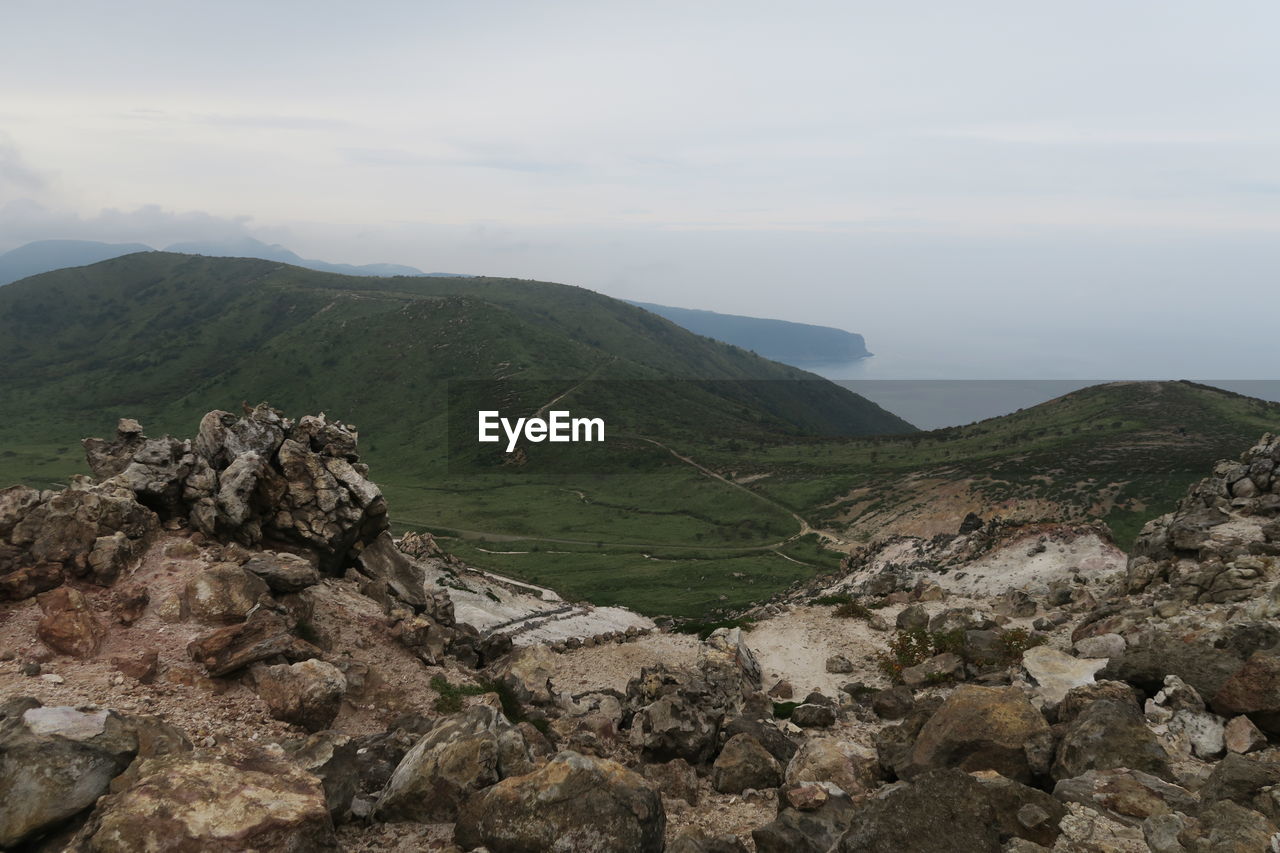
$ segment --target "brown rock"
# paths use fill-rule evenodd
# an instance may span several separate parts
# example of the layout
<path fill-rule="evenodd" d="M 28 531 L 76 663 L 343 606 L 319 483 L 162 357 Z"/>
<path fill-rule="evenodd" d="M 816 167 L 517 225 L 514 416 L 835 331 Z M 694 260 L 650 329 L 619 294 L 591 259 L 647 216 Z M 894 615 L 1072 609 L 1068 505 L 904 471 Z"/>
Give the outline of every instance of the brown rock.
<path fill-rule="evenodd" d="M 63 568 L 61 563 L 53 562 L 41 562 L 14 570 L 0 577 L 0 600 L 21 600 L 57 587 L 63 582 Z"/>
<path fill-rule="evenodd" d="M 779 680 L 769 689 L 768 694 L 771 697 L 784 700 L 791 699 L 793 695 L 793 688 L 790 682 L 785 680 Z"/>
<path fill-rule="evenodd" d="M 217 629 L 199 637 L 188 645 L 188 652 L 194 660 L 202 664 L 211 676 L 223 676 L 252 664 L 278 656 L 294 662 L 322 656 L 321 650 L 291 634 L 290 627 L 283 617 L 273 611 L 258 609 L 244 623 Z"/>
<path fill-rule="evenodd" d="M 298 663 L 256 667 L 253 674 L 257 692 L 267 705 L 271 715 L 275 719 L 301 726 L 314 733 L 329 727 L 338 713 L 347 684 L 344 676 L 336 666 L 317 659 L 309 659 Z"/>
<path fill-rule="evenodd" d="M 824 786 L 817 784 L 801 784 L 785 789 L 784 798 L 790 807 L 802 811 L 812 811 L 817 809 L 827 802 L 830 796 Z"/>
<path fill-rule="evenodd" d="M 874 789 L 882 775 L 878 757 L 875 751 L 852 742 L 828 738 L 819 738 L 806 741 L 786 767 L 785 778 L 788 784 L 813 783 L 832 783 L 851 796 L 860 795 Z"/>
<path fill-rule="evenodd" d="M 662 795 L 674 799 L 681 799 L 691 805 L 697 805 L 699 798 L 697 775 L 692 766 L 682 758 L 677 758 L 667 762 L 641 765 L 641 771 L 643 776 L 657 787 Z"/>
<path fill-rule="evenodd" d="M 1211 700 L 1213 710 L 1225 716 L 1240 714 L 1248 714 L 1263 728 L 1274 733 L 1280 733 L 1280 655 L 1261 651 L 1254 653 L 1236 673 L 1229 678 Z"/>
<path fill-rule="evenodd" d="M 150 601 L 150 595 L 148 590 L 143 584 L 132 584 L 127 586 L 123 586 L 115 590 L 113 609 L 117 619 L 126 626 L 130 625 L 141 617 Z"/>
<path fill-rule="evenodd" d="M 912 778 L 928 770 L 953 767 L 964 771 L 993 770 L 1011 779 L 1026 783 L 1047 771 L 1052 755 L 1052 740 L 1048 723 L 1018 688 L 990 688 L 961 684 L 922 728 L 901 774 L 905 778 Z"/>
<path fill-rule="evenodd" d="M 711 778 L 713 787 L 721 793 L 739 793 L 748 788 L 758 789 L 778 787 L 782 780 L 782 771 L 776 759 L 750 735 L 744 733 L 735 735 L 728 740 L 713 765 Z"/>
<path fill-rule="evenodd" d="M 1225 727 L 1224 734 L 1226 747 L 1231 753 L 1244 754 L 1265 747 L 1268 742 L 1266 737 L 1248 717 L 1241 715 L 1230 719 Z"/>
<path fill-rule="evenodd" d="M 156 676 L 158 668 L 158 651 L 153 650 L 137 650 L 123 656 L 115 656 L 110 659 L 113 667 L 125 675 L 135 679 L 144 684 L 149 684 L 153 682 Z"/>
<path fill-rule="evenodd" d="M 258 577 L 232 564 L 217 564 L 193 577 L 186 586 L 185 596 L 189 611 L 194 618 L 209 623 L 237 622 L 245 618 L 258 602 L 259 597 L 269 592 L 267 584 Z"/>
<path fill-rule="evenodd" d="M 87 599 L 78 591 L 69 587 L 61 587 L 39 595 L 38 602 L 43 614 L 37 626 L 36 635 L 50 648 L 60 653 L 85 659 L 95 654 L 106 633 L 98 621 Z"/>

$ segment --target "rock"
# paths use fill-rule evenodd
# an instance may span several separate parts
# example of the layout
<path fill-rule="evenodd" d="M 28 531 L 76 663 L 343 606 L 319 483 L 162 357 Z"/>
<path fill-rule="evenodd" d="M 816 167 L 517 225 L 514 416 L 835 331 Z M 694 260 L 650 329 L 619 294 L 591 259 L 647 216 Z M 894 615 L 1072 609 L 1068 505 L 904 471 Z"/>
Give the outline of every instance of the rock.
<path fill-rule="evenodd" d="M 871 707 L 875 714 L 883 719 L 895 720 L 905 717 L 914 707 L 915 702 L 912 690 L 904 685 L 900 685 L 877 692 L 872 700 Z"/>
<path fill-rule="evenodd" d="M 746 717 L 736 717 L 723 726 L 722 733 L 727 738 L 744 733 L 750 735 L 784 767 L 792 760 L 799 747 L 794 741 L 772 724 Z"/>
<path fill-rule="evenodd" d="M 928 632 L 933 633 L 950 634 L 954 632 L 962 632 L 972 630 L 987 630 L 997 627 L 989 612 L 973 607 L 948 608 L 931 617 L 928 624 Z"/>
<path fill-rule="evenodd" d="M 915 604 L 907 607 L 898 613 L 895 622 L 896 627 L 900 630 L 927 630 L 929 625 L 929 614 L 926 608 L 920 604 Z"/>
<path fill-rule="evenodd" d="M 992 770 L 1020 782 L 1028 782 L 1048 771 L 1052 750 L 1052 741 L 1048 723 L 1017 688 L 993 688 L 960 685 L 921 729 L 905 765 L 898 771 L 903 778 L 910 779 L 933 769 L 956 768 L 965 771 Z"/>
<path fill-rule="evenodd" d="M 260 596 L 268 594 L 269 589 L 266 583 L 256 576 L 232 564 L 216 564 L 195 576 L 186 585 L 185 597 L 188 610 L 193 617 L 205 623 L 241 622 L 256 605 Z"/>
<path fill-rule="evenodd" d="M 325 731 L 314 734 L 289 749 L 289 756 L 296 765 L 320 779 L 324 789 L 327 808 L 335 823 L 340 823 L 350 816 L 352 800 L 360 790 L 359 765 L 356 757 L 360 747 L 356 740 L 349 736 L 335 731 Z"/>
<path fill-rule="evenodd" d="M 768 695 L 773 698 L 787 700 L 792 698 L 793 694 L 793 688 L 791 682 L 784 680 L 779 680 L 768 690 Z"/>
<path fill-rule="evenodd" d="M 320 574 L 306 559 L 292 554 L 268 552 L 264 552 L 255 555 L 242 565 L 244 570 L 262 579 L 272 591 L 280 593 L 298 592 L 320 582 Z"/>
<path fill-rule="evenodd" d="M 137 771 L 137 781 L 126 789 L 103 799 L 85 829 L 85 850 L 91 853 L 128 853 L 139 850 L 173 853 L 260 850 L 317 851 L 338 849 L 322 786 L 315 777 L 286 762 L 276 762 L 264 757 L 224 760 L 191 756 L 171 756 L 148 761 Z"/>
<path fill-rule="evenodd" d="M 630 851 L 637 853 L 658 853 L 664 849 L 665 816 L 660 796 L 639 775 L 614 762 L 585 756 L 572 752 L 561 752 L 546 764 L 529 774 L 508 778 L 469 797 L 460 810 L 454 832 L 454 842 L 466 850 L 483 846 L 493 853 L 523 853 L 536 850 L 559 850 L 591 853 Z"/>
<path fill-rule="evenodd" d="M 1187 837 L 1187 832 L 1196 822 L 1182 814 L 1173 813 L 1171 814 L 1158 814 L 1148 818 L 1142 824 L 1144 838 L 1152 853 L 1187 853 L 1187 849 L 1180 840 Z"/>
<path fill-rule="evenodd" d="M 1199 816 L 1199 826 L 1188 831 L 1190 849 L 1200 853 L 1253 853 L 1276 850 L 1277 824 L 1257 812 L 1240 806 L 1230 801 L 1220 801 L 1202 810 Z"/>
<path fill-rule="evenodd" d="M 733 735 L 726 743 L 712 766 L 711 782 L 713 787 L 721 793 L 740 793 L 746 789 L 774 788 L 781 784 L 782 772 L 777 760 L 748 733 Z"/>
<path fill-rule="evenodd" d="M 1201 802 L 1205 804 L 1226 800 L 1263 813 L 1273 820 L 1280 819 L 1280 805 L 1274 798 L 1273 788 L 1280 783 L 1280 762 L 1249 758 L 1229 752 L 1213 769 L 1199 791 Z"/>
<path fill-rule="evenodd" d="M 111 665 L 123 674 L 144 684 L 149 684 L 153 682 L 157 674 L 159 657 L 158 651 L 154 649 L 140 649 L 121 656 L 115 656 L 111 658 Z"/>
<path fill-rule="evenodd" d="M 792 808 L 802 811 L 811 811 L 819 808 L 829 800 L 830 796 L 827 787 L 821 784 L 806 784 L 802 783 L 793 786 L 789 785 L 784 789 L 782 800 Z"/>
<path fill-rule="evenodd" d="M 1056 710 L 1059 723 L 1068 723 L 1074 720 L 1093 702 L 1101 700 L 1110 700 L 1137 710 L 1139 706 L 1137 693 L 1131 686 L 1122 682 L 1105 680 L 1071 689 L 1066 695 Z"/>
<path fill-rule="evenodd" d="M 428 599 L 425 587 L 426 575 L 424 567 L 397 548 L 389 532 L 384 532 L 361 551 L 358 560 L 360 571 L 368 577 L 385 582 L 392 593 L 402 601 L 417 610 L 427 607 Z"/>
<path fill-rule="evenodd" d="M 1280 655 L 1266 652 L 1255 652 L 1236 673 L 1231 676 L 1213 696 L 1211 704 L 1215 711 L 1224 715 L 1246 714 L 1265 731 L 1280 734 Z"/>
<path fill-rule="evenodd" d="M 851 796 L 862 795 L 874 789 L 883 775 L 877 755 L 874 751 L 852 742 L 833 739 L 808 739 L 786 767 L 785 780 L 789 785 L 799 785 L 803 783 L 830 783 Z"/>
<path fill-rule="evenodd" d="M 814 704 L 801 704 L 794 708 L 789 719 L 794 724 L 803 728 L 825 728 L 834 725 L 836 720 L 836 714 L 834 709 L 828 705 Z"/>
<path fill-rule="evenodd" d="M 635 711 L 630 727 L 629 743 L 651 761 L 665 761 L 681 757 L 695 765 L 711 760 L 717 746 L 717 735 L 725 714 L 724 703 L 731 701 L 696 671 L 659 665 L 642 668 L 640 675 L 629 682 L 627 688 L 628 703 Z"/>
<path fill-rule="evenodd" d="M 273 718 L 300 726 L 313 733 L 329 727 L 338 713 L 347 685 L 345 677 L 337 667 L 317 659 L 309 659 L 298 663 L 256 667 L 253 671 L 255 686 Z"/>
<path fill-rule="evenodd" d="M 150 592 L 143 584 L 133 584 L 125 586 L 118 585 L 113 594 L 114 603 L 113 612 L 122 625 L 130 626 L 141 617 L 150 601 Z"/>
<path fill-rule="evenodd" d="M 847 794 L 827 790 L 827 799 L 814 808 L 810 807 L 803 810 L 789 806 L 781 808 L 773 821 L 751 832 L 756 853 L 829 853 L 849 826 L 856 808 Z M 789 792 L 785 790 L 780 804 L 787 801 Z"/>
<path fill-rule="evenodd" d="M 417 742 L 396 768 L 377 802 L 374 813 L 378 820 L 432 822 L 455 820 L 459 806 L 468 796 L 505 778 L 528 772 L 533 764 L 521 731 L 490 706 L 476 705 L 439 723 Z"/>
<path fill-rule="evenodd" d="M 696 827 L 687 827 L 678 834 L 666 848 L 667 853 L 747 853 L 747 849 L 740 839 L 728 832 L 713 836 Z"/>
<path fill-rule="evenodd" d="M 697 805 L 699 797 L 698 790 L 698 778 L 692 766 L 682 759 L 677 758 L 665 763 L 651 764 L 643 764 L 640 769 L 644 777 L 654 785 L 662 795 L 674 799 L 682 799 L 690 805 Z"/>
<path fill-rule="evenodd" d="M 1076 642 L 1074 646 L 1077 655 L 1082 658 L 1107 658 L 1116 657 L 1124 653 L 1127 647 L 1126 641 L 1120 634 L 1108 633 L 1101 635 L 1083 638 Z"/>
<path fill-rule="evenodd" d="M 1245 716 L 1241 715 L 1233 718 L 1227 722 L 1224 731 L 1224 742 L 1227 749 L 1232 753 L 1245 754 L 1262 748 L 1267 745 L 1266 736 Z"/>
<path fill-rule="evenodd" d="M 1012 836 L 1037 843 L 1052 843 L 1058 834 L 1057 825 L 1066 810 L 1048 794 L 997 776 L 985 781 L 954 769 L 929 771 L 911 783 L 888 787 L 854 813 L 851 826 L 835 849 L 841 853 L 862 853 L 866 851 L 893 851 L 897 853 L 955 853 L 959 851 L 1001 851 L 1004 839 Z"/>
<path fill-rule="evenodd" d="M 964 662 L 961 656 L 947 652 L 932 657 L 920 664 L 903 669 L 901 676 L 903 683 L 910 688 L 919 688 L 949 682 L 964 672 Z"/>
<path fill-rule="evenodd" d="M 845 656 L 837 654 L 829 657 L 826 661 L 825 668 L 828 673 L 850 673 L 854 671 L 854 665 Z"/>
<path fill-rule="evenodd" d="M 1043 700 L 1046 708 L 1056 708 L 1070 690 L 1094 682 L 1095 674 L 1106 665 L 1106 660 L 1081 660 L 1045 646 L 1039 646 L 1027 650 L 1022 656 L 1022 666 L 1037 685 L 1037 693 Z"/>
<path fill-rule="evenodd" d="M 723 705 L 728 711 L 738 710 L 743 695 L 759 690 L 763 684 L 760 666 L 746 643 L 741 628 L 719 628 L 712 632 L 699 648 L 698 667 L 703 676 L 724 699 Z"/>
<path fill-rule="evenodd" d="M 1055 785 L 1052 793 L 1059 801 L 1079 803 L 1103 814 L 1112 820 L 1131 826 L 1142 826 L 1147 818 L 1174 812 L 1193 813 L 1198 809 L 1198 798 L 1187 790 L 1142 772 L 1123 768 L 1116 768 L 1101 771 L 1091 770 L 1080 776 L 1062 780 Z"/>
<path fill-rule="evenodd" d="M 1100 699 L 1089 704 L 1067 725 L 1051 769 L 1052 778 L 1057 781 L 1082 775 L 1090 770 L 1102 770 L 1123 767 L 1144 772 L 1166 780 L 1173 780 L 1173 775 L 1168 754 L 1144 723 L 1137 707 L 1107 699 Z"/>
<path fill-rule="evenodd" d="M 533 644 L 516 648 L 495 670 L 495 677 L 510 688 L 517 700 L 524 704 L 548 705 L 553 702 L 555 695 L 552 678 L 557 668 L 556 655 L 544 644 Z"/>
<path fill-rule="evenodd" d="M 279 656 L 293 662 L 321 657 L 321 650 L 291 634 L 289 625 L 281 615 L 262 608 L 254 611 L 244 623 L 220 628 L 196 638 L 187 647 L 192 659 L 203 665 L 212 677 L 224 676 L 255 663 Z"/>
<path fill-rule="evenodd" d="M 37 599 L 43 615 L 37 625 L 36 634 L 49 648 L 59 653 L 80 658 L 90 657 L 95 654 L 105 635 L 105 631 L 94 614 L 93 609 L 83 594 L 69 587 L 61 587 L 41 594 Z"/>
<path fill-rule="evenodd" d="M 1216 715 L 1201 711 L 1177 710 L 1167 724 L 1170 734 L 1184 737 L 1194 755 L 1203 760 L 1211 760 L 1221 756 L 1225 749 L 1225 721 Z"/>

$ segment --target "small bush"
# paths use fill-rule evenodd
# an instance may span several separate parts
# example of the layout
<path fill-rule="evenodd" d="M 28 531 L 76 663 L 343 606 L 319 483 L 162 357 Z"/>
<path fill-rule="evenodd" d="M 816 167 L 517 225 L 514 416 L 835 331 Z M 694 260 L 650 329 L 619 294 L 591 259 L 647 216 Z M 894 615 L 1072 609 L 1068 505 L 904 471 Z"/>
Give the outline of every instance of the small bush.
<path fill-rule="evenodd" d="M 797 702 L 773 702 L 774 717 L 778 719 L 789 719 L 792 713 L 801 703 Z"/>
<path fill-rule="evenodd" d="M 462 709 L 463 697 L 468 696 L 480 695 L 491 691 L 484 685 L 463 684 L 454 685 L 442 676 L 434 676 L 430 681 L 430 686 L 439 694 L 434 705 L 436 711 L 445 714 L 458 712 Z"/>
<path fill-rule="evenodd" d="M 871 610 L 859 602 L 850 601 L 835 608 L 832 615 L 838 618 L 847 618 L 868 619 L 871 615 Z"/>
<path fill-rule="evenodd" d="M 854 602 L 851 595 L 842 593 L 818 597 L 811 601 L 812 605 L 825 606 L 832 606 L 848 604 Z"/>

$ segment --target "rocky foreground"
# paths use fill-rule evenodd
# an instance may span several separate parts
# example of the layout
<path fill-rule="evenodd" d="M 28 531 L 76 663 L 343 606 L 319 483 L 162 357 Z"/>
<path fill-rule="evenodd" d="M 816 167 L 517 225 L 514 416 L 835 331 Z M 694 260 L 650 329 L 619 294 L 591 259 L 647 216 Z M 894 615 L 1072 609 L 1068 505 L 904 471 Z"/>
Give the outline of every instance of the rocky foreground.
<path fill-rule="evenodd" d="M 661 632 L 641 616 L 562 602 L 552 592 L 468 570 L 426 536 L 390 537 L 386 504 L 357 455 L 355 429 L 316 415 L 293 421 L 263 405 L 240 416 L 210 412 L 193 440 L 149 439 L 127 419 L 114 439 L 85 441 L 91 472 L 58 493 L 15 486 L 0 492 L 0 848 L 37 851 L 449 850 L 528 851 L 915 851 L 1280 852 L 1280 553 L 1280 443 L 1270 436 L 1193 488 L 1174 512 L 1149 524 L 1129 559 L 1091 526 L 1018 528 L 968 518 L 957 535 L 889 542 L 852 562 L 837 580 L 768 605 L 704 638 Z"/>

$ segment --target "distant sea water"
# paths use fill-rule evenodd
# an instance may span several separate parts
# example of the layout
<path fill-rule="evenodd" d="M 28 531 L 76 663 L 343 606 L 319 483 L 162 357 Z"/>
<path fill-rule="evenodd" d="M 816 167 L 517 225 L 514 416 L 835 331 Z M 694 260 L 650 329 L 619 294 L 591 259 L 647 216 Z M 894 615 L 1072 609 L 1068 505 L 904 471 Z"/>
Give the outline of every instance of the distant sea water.
<path fill-rule="evenodd" d="M 963 425 L 990 418 L 1009 414 L 1056 398 L 1088 386 L 1113 381 L 1109 379 L 959 379 L 933 378 L 873 378 L 877 372 L 874 358 L 838 364 L 801 366 L 856 392 L 923 430 Z M 1253 397 L 1280 402 L 1280 380 L 1250 380 L 1195 379 L 1194 381 Z M 919 372 L 927 376 L 947 368 L 934 362 Z M 892 372 L 903 370 L 903 365 L 897 363 Z"/>

